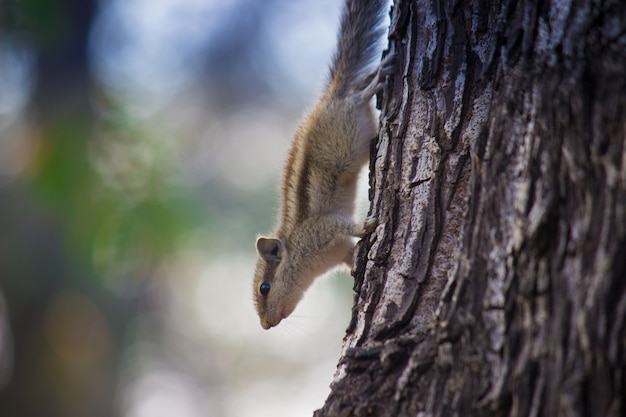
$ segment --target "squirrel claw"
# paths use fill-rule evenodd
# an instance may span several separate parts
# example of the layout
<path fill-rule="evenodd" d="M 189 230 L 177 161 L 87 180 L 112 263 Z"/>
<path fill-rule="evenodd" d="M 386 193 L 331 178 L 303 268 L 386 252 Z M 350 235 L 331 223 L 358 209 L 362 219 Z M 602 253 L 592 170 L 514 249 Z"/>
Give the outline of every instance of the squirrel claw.
<path fill-rule="evenodd" d="M 371 215 L 367 217 L 366 218 L 361 225 L 361 230 L 358 236 L 362 238 L 366 235 L 372 232 L 376 229 L 376 227 L 378 224 L 378 217 L 374 215 Z"/>
<path fill-rule="evenodd" d="M 374 95 L 382 90 L 385 84 L 385 80 L 387 76 L 393 74 L 394 69 L 397 61 L 395 53 L 389 53 L 381 62 L 374 73 L 368 78 L 371 80 L 367 86 L 363 89 L 363 93 L 368 99 Z"/>
<path fill-rule="evenodd" d="M 391 52 L 385 56 L 385 57 L 381 62 L 378 70 L 381 76 L 389 75 L 392 73 L 397 61 L 397 55 L 395 52 Z"/>

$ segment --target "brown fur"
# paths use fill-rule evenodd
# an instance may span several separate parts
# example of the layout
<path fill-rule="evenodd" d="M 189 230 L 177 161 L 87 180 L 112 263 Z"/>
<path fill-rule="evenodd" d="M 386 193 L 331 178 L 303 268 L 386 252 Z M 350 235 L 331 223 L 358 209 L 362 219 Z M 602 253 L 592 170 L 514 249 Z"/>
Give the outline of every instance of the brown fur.
<path fill-rule="evenodd" d="M 354 248 L 353 237 L 361 237 L 374 228 L 376 223 L 375 218 L 367 218 L 363 224 L 356 224 L 353 219 L 358 174 L 368 160 L 370 141 L 377 136 L 376 124 L 370 100 L 382 87 L 382 81 L 393 59 L 386 59 L 378 70 L 367 73 L 363 70 L 372 58 L 372 39 L 378 36 L 382 1 L 346 0 L 338 49 L 331 67 L 331 80 L 325 92 L 298 128 L 288 154 L 281 191 L 281 208 L 278 225 L 270 237 L 262 237 L 257 240 L 258 259 L 253 284 L 255 306 L 263 328 L 268 329 L 279 324 L 282 319 L 290 315 L 305 292 L 316 277 L 343 263 L 350 265 Z M 268 283 L 271 288 L 267 294 L 261 294 L 261 283 Z"/>

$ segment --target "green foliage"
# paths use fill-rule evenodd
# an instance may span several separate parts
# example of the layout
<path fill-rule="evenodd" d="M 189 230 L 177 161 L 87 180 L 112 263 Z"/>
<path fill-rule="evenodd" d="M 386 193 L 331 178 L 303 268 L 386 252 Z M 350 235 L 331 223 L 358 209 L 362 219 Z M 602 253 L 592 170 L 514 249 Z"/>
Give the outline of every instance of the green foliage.
<path fill-rule="evenodd" d="M 5 0 L 0 2 L 0 28 L 6 31 L 13 32 L 26 32 L 35 37 L 38 41 L 46 43 L 60 38 L 66 31 L 68 20 L 68 16 L 64 15 L 67 9 L 58 5 L 57 1 L 43 0 Z"/>
<path fill-rule="evenodd" d="M 193 210 L 195 203 L 169 180 L 173 174 L 165 147 L 158 135 L 141 125 L 124 119 L 124 114 L 105 120 L 99 120 L 88 117 L 73 117 L 55 121 L 53 125 L 45 127 L 39 140 L 33 166 L 33 189 L 47 207 L 54 211 L 66 229 L 69 248 L 82 261 L 93 262 L 97 271 L 105 276 L 115 276 L 143 269 L 176 249 L 177 243 L 183 235 L 199 225 L 200 220 Z"/>

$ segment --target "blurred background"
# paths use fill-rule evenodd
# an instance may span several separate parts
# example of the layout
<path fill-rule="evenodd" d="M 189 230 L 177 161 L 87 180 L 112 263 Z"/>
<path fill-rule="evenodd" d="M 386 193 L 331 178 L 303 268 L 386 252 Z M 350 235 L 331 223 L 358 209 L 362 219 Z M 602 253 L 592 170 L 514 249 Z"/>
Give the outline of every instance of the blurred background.
<path fill-rule="evenodd" d="M 94 417 L 309 416 L 327 397 L 350 313 L 352 281 L 346 273 L 318 282 L 290 318 L 268 332 L 261 329 L 250 299 L 255 237 L 271 229 L 277 207 L 277 187 L 287 146 L 301 114 L 319 91 L 333 47 L 341 0 L 0 0 L 0 416 Z"/>

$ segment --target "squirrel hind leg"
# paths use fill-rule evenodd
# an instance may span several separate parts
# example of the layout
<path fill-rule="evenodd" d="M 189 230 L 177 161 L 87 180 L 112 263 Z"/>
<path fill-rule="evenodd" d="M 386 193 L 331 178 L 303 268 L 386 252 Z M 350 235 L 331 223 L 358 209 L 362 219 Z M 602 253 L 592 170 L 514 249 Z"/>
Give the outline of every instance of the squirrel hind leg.
<path fill-rule="evenodd" d="M 393 73 L 396 63 L 396 53 L 389 53 L 381 62 L 374 72 L 368 76 L 363 81 L 363 87 L 358 89 L 357 90 L 362 97 L 364 101 L 368 100 L 373 96 L 382 90 L 385 84 L 385 78 Z"/>

